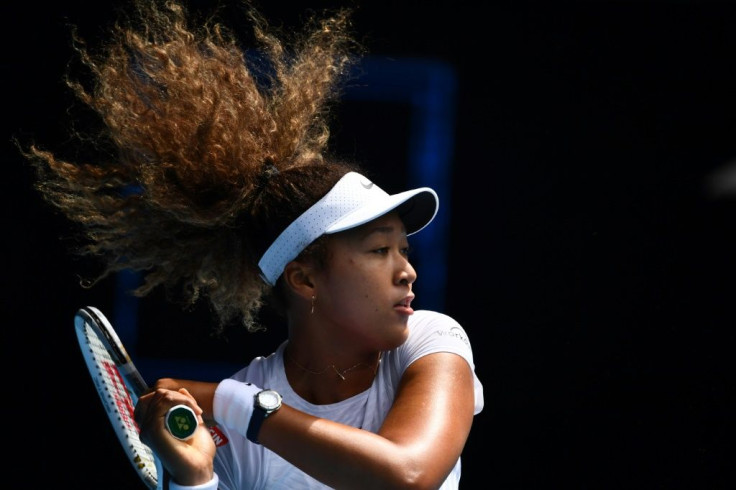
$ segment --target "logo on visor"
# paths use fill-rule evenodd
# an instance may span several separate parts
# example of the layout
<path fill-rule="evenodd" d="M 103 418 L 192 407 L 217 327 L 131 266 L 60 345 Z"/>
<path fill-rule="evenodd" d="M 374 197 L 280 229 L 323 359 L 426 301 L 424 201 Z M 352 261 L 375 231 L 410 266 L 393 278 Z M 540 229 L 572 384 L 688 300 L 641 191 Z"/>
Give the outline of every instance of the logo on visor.
<path fill-rule="evenodd" d="M 367 179 L 361 179 L 360 184 L 366 189 L 371 189 L 374 183 Z"/>

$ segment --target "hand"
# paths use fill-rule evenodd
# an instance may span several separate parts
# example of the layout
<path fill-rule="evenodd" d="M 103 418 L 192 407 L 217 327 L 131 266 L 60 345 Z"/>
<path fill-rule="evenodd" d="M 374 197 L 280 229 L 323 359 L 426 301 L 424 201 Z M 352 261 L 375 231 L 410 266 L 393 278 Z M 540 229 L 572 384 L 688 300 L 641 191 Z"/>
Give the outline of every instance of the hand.
<path fill-rule="evenodd" d="M 212 415 L 213 405 L 213 399 L 218 383 L 197 381 L 184 379 L 164 378 L 160 378 L 154 385 L 151 390 L 152 391 L 159 389 L 178 391 L 183 388 L 194 398 L 203 411 L 201 414 L 206 424 L 211 425 L 215 422 Z"/>
<path fill-rule="evenodd" d="M 182 485 L 193 485 L 205 483 L 213 478 L 213 460 L 215 453 L 215 445 L 202 417 L 203 412 L 192 395 L 184 387 L 174 390 L 158 387 L 158 382 L 156 388 L 140 398 L 135 408 L 134 417 L 140 429 L 140 440 L 150 447 L 160 459 L 164 467 L 176 482 Z M 181 404 L 191 407 L 197 416 L 199 424 L 193 436 L 185 441 L 174 438 L 165 427 L 165 418 L 169 408 Z"/>

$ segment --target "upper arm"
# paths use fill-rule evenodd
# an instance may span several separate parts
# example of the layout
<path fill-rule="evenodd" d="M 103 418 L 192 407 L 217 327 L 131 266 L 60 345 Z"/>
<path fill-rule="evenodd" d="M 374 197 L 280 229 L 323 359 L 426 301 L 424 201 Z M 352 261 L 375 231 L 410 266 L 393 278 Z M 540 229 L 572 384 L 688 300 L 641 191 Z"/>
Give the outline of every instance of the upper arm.
<path fill-rule="evenodd" d="M 409 450 L 410 458 L 422 472 L 436 473 L 434 477 L 444 479 L 460 456 L 471 428 L 474 412 L 474 374 L 468 362 L 456 353 L 438 352 L 423 356 L 412 363 L 403 374 L 393 405 L 378 433 L 392 442 Z"/>

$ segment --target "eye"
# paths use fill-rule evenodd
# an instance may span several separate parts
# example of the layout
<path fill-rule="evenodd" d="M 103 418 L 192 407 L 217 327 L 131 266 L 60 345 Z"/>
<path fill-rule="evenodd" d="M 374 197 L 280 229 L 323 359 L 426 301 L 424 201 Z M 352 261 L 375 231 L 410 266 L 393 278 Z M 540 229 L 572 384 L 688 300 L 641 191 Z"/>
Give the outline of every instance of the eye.
<path fill-rule="evenodd" d="M 374 251 L 373 252 L 381 255 L 385 255 L 388 254 L 389 250 L 389 247 L 382 247 L 380 248 L 374 249 Z"/>
<path fill-rule="evenodd" d="M 407 245 L 407 246 L 401 249 L 402 256 L 403 255 L 407 257 L 413 252 L 413 248 Z"/>

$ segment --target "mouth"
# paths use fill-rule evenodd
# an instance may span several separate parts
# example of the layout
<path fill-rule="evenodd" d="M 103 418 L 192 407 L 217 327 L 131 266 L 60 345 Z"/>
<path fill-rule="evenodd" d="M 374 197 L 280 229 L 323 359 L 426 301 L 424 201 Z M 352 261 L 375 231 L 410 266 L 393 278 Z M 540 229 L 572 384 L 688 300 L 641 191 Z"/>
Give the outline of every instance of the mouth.
<path fill-rule="evenodd" d="M 396 312 L 402 315 L 402 318 L 412 315 L 414 311 L 411 306 L 411 302 L 412 302 L 414 298 L 414 294 L 410 294 L 394 305 L 394 308 Z"/>
<path fill-rule="evenodd" d="M 412 295 L 407 296 L 400 301 L 400 302 L 395 305 L 397 306 L 406 308 L 410 308 L 411 303 L 415 297 L 412 293 Z"/>

